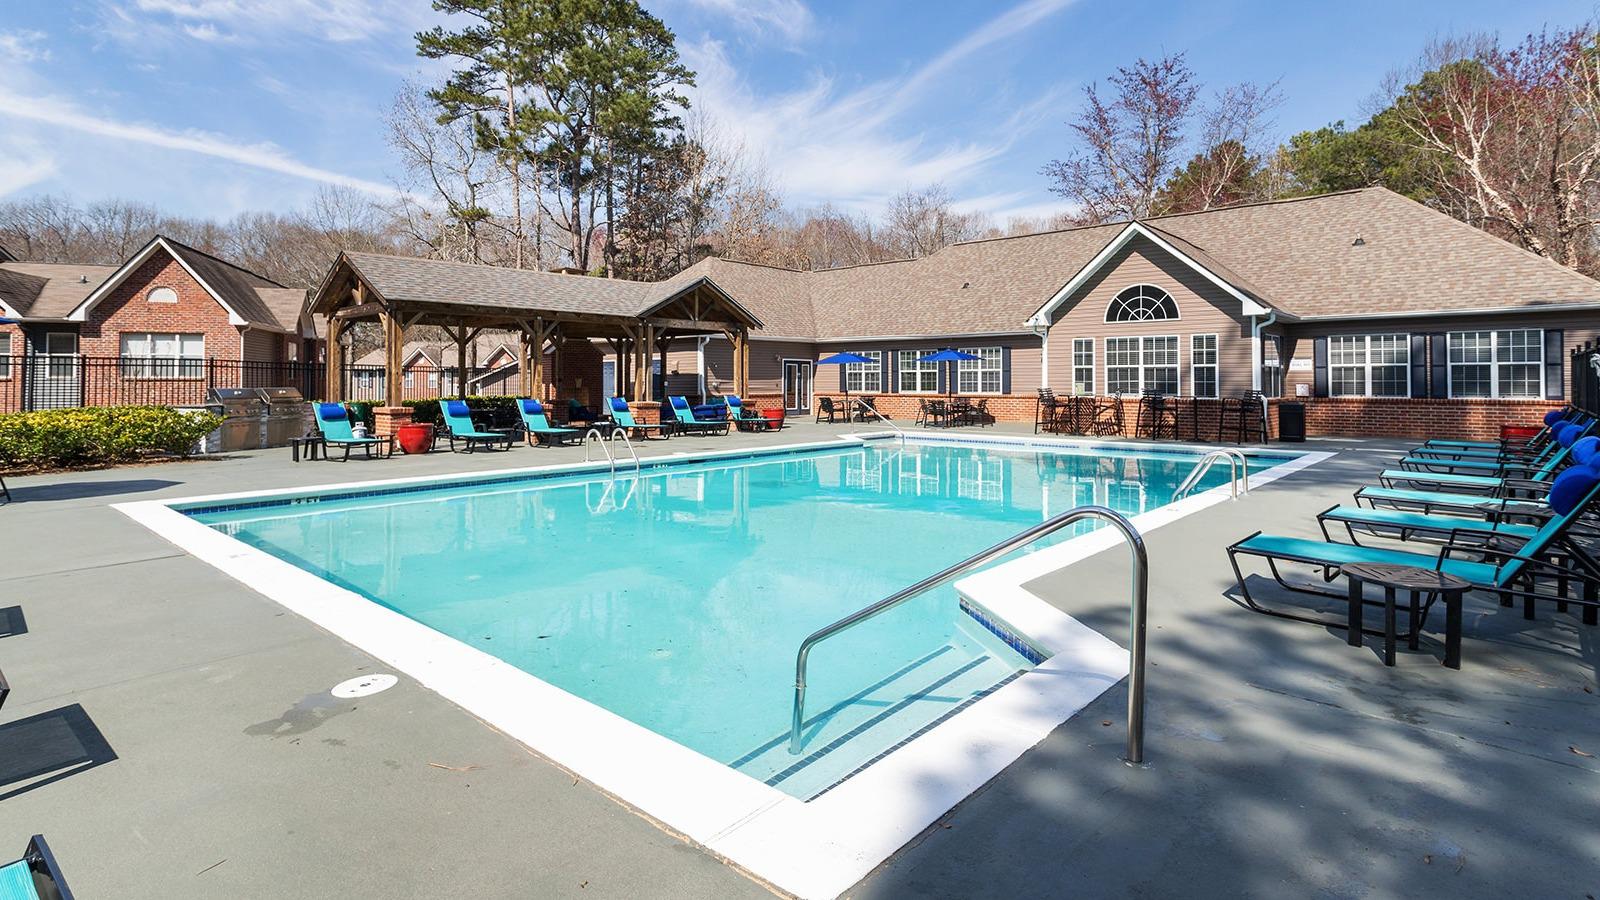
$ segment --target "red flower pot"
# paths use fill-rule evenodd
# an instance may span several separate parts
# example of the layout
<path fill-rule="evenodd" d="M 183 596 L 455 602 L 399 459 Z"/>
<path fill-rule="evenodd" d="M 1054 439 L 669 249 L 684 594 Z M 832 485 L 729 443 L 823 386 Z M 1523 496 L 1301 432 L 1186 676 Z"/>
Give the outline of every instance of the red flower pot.
<path fill-rule="evenodd" d="M 433 425 L 426 423 L 414 423 L 401 426 L 396 431 L 397 441 L 402 451 L 407 454 L 427 453 L 431 448 L 433 439 Z"/>
<path fill-rule="evenodd" d="M 782 428 L 785 417 L 785 411 L 781 409 L 765 409 L 760 412 L 767 421 L 768 428 L 772 430 L 777 430 Z"/>

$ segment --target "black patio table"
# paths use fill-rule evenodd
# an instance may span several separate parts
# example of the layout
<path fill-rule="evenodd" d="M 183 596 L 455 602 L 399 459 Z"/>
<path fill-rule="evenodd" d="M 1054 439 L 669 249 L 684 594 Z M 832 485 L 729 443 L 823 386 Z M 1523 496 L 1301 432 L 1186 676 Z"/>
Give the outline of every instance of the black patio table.
<path fill-rule="evenodd" d="M 1419 633 L 1435 596 L 1442 597 L 1446 606 L 1446 645 L 1444 666 L 1455 669 L 1460 669 L 1462 606 L 1464 594 L 1472 585 L 1464 580 L 1440 571 L 1402 565 L 1380 564 L 1353 564 L 1342 567 L 1341 571 L 1349 580 L 1347 642 L 1352 646 L 1361 646 L 1363 634 L 1381 634 L 1384 639 L 1384 658 L 1386 667 L 1395 665 L 1395 645 L 1397 638 L 1397 590 L 1408 592 L 1408 647 L 1414 650 L 1419 648 Z M 1364 596 L 1364 584 L 1382 585 L 1384 592 L 1384 629 L 1380 632 L 1363 629 L 1363 609 L 1369 603 Z M 1419 603 L 1422 594 L 1430 595 L 1426 605 Z"/>

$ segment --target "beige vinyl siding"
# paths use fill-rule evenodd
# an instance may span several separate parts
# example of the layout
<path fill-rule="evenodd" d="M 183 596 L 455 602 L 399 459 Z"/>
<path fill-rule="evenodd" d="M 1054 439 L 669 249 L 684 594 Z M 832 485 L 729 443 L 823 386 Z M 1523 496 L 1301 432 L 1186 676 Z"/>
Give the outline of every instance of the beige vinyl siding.
<path fill-rule="evenodd" d="M 698 338 L 676 338 L 669 343 L 663 372 L 666 395 L 682 395 L 694 402 L 700 393 L 697 353 Z"/>
<path fill-rule="evenodd" d="M 284 335 L 273 332 L 253 330 L 243 331 L 243 360 L 249 362 L 281 362 Z M 209 345 L 207 351 L 209 355 L 216 355 Z"/>
<path fill-rule="evenodd" d="M 1057 310 L 1049 332 L 1049 386 L 1060 393 L 1069 393 L 1073 385 L 1073 338 L 1091 338 L 1095 346 L 1095 392 L 1107 393 L 1106 337 L 1175 335 L 1178 339 L 1180 391 L 1191 396 L 1192 334 L 1217 334 L 1219 392 L 1225 396 L 1251 389 L 1250 319 L 1239 312 L 1240 301 L 1142 236 L 1133 240 Z M 1164 289 L 1178 305 L 1179 318 L 1175 320 L 1106 323 L 1106 311 L 1117 293 L 1140 283 Z M 1031 383 L 1013 379 L 1014 391 L 1039 387 L 1036 375 Z"/>
<path fill-rule="evenodd" d="M 750 342 L 748 388 L 747 393 L 755 395 L 780 393 L 782 386 L 782 359 L 816 360 L 815 346 L 804 342 L 765 340 L 753 336 Z M 725 338 L 713 337 L 706 344 L 707 393 L 721 394 L 732 390 L 732 357 L 731 346 Z"/>

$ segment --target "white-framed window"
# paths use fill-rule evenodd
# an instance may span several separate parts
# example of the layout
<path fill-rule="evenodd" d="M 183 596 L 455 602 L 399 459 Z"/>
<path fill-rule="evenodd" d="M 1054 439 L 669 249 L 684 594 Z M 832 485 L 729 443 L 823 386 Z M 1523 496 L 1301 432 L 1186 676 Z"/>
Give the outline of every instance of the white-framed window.
<path fill-rule="evenodd" d="M 439 374 L 437 370 L 429 370 L 427 382 L 429 388 L 437 388 L 439 385 Z"/>
<path fill-rule="evenodd" d="M 1215 398 L 1219 396 L 1218 375 L 1218 334 L 1196 334 L 1191 336 L 1191 388 L 1193 396 L 1200 398 Z"/>
<path fill-rule="evenodd" d="M 147 294 L 147 302 L 154 303 L 174 304 L 178 302 L 178 295 L 173 288 L 164 286 L 151 289 Z"/>
<path fill-rule="evenodd" d="M 931 351 L 913 350 L 903 350 L 898 352 L 898 390 L 902 393 L 935 393 L 938 389 L 938 379 L 939 363 L 924 361 L 924 357 L 930 355 Z"/>
<path fill-rule="evenodd" d="M 11 375 L 11 354 L 13 350 L 12 337 L 11 333 L 0 333 L 0 379 L 9 379 Z"/>
<path fill-rule="evenodd" d="M 184 379 L 201 377 L 204 370 L 204 334 L 124 332 L 120 334 L 121 369 L 124 377 L 155 379 Z"/>
<path fill-rule="evenodd" d="M 408 370 L 404 372 L 403 383 L 405 388 L 411 388 L 415 386 L 415 372 Z"/>
<path fill-rule="evenodd" d="M 1505 398 L 1538 398 L 1543 396 L 1543 331 L 1539 329 L 1514 329 L 1510 330 L 1452 332 L 1447 335 L 1449 370 L 1449 396 L 1454 397 Z"/>
<path fill-rule="evenodd" d="M 848 392 L 879 392 L 883 391 L 882 378 L 882 351 L 874 350 L 872 351 L 859 351 L 858 354 L 873 361 L 866 363 L 847 363 L 844 367 L 845 387 Z"/>
<path fill-rule="evenodd" d="M 1262 390 L 1268 397 L 1278 397 L 1283 395 L 1283 371 L 1281 355 L 1281 336 L 1267 335 L 1262 338 L 1261 354 L 1262 362 Z"/>
<path fill-rule="evenodd" d="M 1106 358 L 1107 390 L 1112 393 L 1138 393 L 1144 390 L 1153 390 L 1165 394 L 1176 395 L 1180 390 L 1179 367 L 1179 344 L 1177 335 L 1125 337 L 1106 338 Z"/>
<path fill-rule="evenodd" d="M 45 376 L 49 378 L 77 378 L 77 368 L 78 335 L 74 332 L 47 332 L 44 341 L 44 352 L 46 356 Z"/>
<path fill-rule="evenodd" d="M 1094 342 L 1092 338 L 1074 338 L 1072 346 L 1073 392 L 1080 395 L 1093 395 L 1095 391 L 1095 359 Z"/>
<path fill-rule="evenodd" d="M 1337 396 L 1409 397 L 1409 334 L 1380 334 L 1375 335 L 1338 335 L 1329 337 L 1330 395 Z"/>
<path fill-rule="evenodd" d="M 1003 356 L 1001 347 L 964 348 L 960 351 L 979 357 L 972 360 L 960 360 L 957 364 L 957 391 L 964 394 L 987 393 L 1000 393 L 1003 385 Z"/>
<path fill-rule="evenodd" d="M 1176 320 L 1180 318 L 1178 307 L 1169 293 L 1158 287 L 1146 284 L 1137 284 L 1129 287 L 1118 293 L 1108 306 L 1105 318 L 1107 323 L 1139 321 Z"/>

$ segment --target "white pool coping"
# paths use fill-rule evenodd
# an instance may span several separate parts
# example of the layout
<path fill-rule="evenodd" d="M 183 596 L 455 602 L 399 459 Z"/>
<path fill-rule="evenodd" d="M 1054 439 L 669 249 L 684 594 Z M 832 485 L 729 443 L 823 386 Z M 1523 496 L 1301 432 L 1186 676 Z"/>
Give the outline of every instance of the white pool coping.
<path fill-rule="evenodd" d="M 1048 657 L 1044 662 L 918 736 L 809 803 L 797 799 L 444 634 L 204 525 L 173 507 L 452 481 L 463 483 L 512 475 L 604 471 L 606 462 L 540 466 L 114 504 L 115 508 L 180 548 L 388 664 L 655 820 L 785 892 L 808 899 L 838 896 L 1128 673 L 1128 652 L 1026 590 L 1027 582 L 1119 542 L 1115 529 L 1104 528 L 1040 550 L 955 583 L 960 594 L 1015 629 Z M 980 439 L 917 435 L 918 443 L 962 443 L 1191 451 L 1212 449 L 1207 445 L 1170 445 L 984 436 Z M 1229 498 L 1226 484 L 1132 518 L 1142 533 Z M 656 458 L 672 464 L 840 446 L 838 439 Z M 1324 460 L 1332 453 L 1267 450 L 1267 455 L 1299 455 L 1251 477 L 1252 489 Z M 882 436 L 874 432 L 841 437 L 849 441 Z"/>

